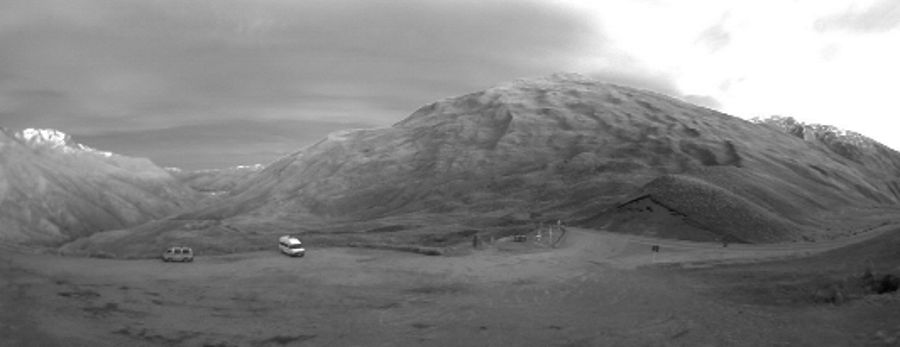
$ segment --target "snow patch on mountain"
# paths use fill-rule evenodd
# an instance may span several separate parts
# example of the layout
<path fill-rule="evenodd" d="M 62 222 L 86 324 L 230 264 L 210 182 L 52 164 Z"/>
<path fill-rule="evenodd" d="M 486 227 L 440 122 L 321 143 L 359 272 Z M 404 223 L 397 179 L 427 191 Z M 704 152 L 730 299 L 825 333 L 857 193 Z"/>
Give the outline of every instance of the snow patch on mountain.
<path fill-rule="evenodd" d="M 31 128 L 23 130 L 20 134 L 20 138 L 29 143 L 47 145 L 55 147 L 67 146 L 70 140 L 70 136 L 60 131 L 49 129 L 38 129 Z"/>
<path fill-rule="evenodd" d="M 164 167 L 164 170 L 174 173 L 190 172 L 197 173 L 210 173 L 230 171 L 259 171 L 265 168 L 265 165 L 261 164 L 255 164 L 251 165 L 240 165 L 232 167 L 221 169 L 211 169 L 189 170 L 184 170 L 180 168 L 176 167 Z"/>
<path fill-rule="evenodd" d="M 65 153 L 78 153 L 85 152 L 107 157 L 111 157 L 113 153 L 98 150 L 76 143 L 72 140 L 70 135 L 60 131 L 52 129 L 43 129 L 29 128 L 15 134 L 18 139 L 31 146 L 36 146 L 47 147 L 61 150 Z"/>

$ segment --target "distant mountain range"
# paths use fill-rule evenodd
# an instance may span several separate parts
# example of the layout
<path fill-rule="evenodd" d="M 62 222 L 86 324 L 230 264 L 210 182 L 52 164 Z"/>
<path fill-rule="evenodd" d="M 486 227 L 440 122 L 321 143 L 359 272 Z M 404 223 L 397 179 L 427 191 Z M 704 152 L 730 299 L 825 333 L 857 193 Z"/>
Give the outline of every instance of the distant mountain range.
<path fill-rule="evenodd" d="M 29 129 L 14 134 L 0 127 L 0 231 L 0 241 L 27 243 L 59 243 L 102 231 L 131 227 L 155 218 L 163 218 L 174 213 L 195 207 L 196 193 L 147 159 L 131 158 L 89 148 L 73 142 L 69 136 L 58 131 Z"/>
<path fill-rule="evenodd" d="M 202 244 L 212 236 L 236 241 L 247 235 L 233 232 L 279 233 L 289 226 L 297 230 L 315 229 L 325 233 L 352 223 L 390 221 L 400 231 L 450 217 L 475 227 L 512 223 L 527 224 L 550 218 L 615 231 L 703 241 L 776 242 L 822 239 L 841 236 L 867 226 L 900 201 L 900 153 L 862 136 L 830 127 L 802 124 L 786 117 L 747 121 L 655 93 L 602 83 L 579 75 L 559 74 L 550 77 L 512 81 L 483 91 L 430 103 L 391 127 L 335 133 L 261 169 L 198 173 L 167 172 L 145 162 L 145 166 L 131 165 L 135 175 L 155 178 L 153 201 L 161 201 L 158 209 L 145 208 L 149 216 L 169 218 L 124 231 L 81 240 L 70 249 L 128 248 L 130 244 L 190 239 Z M 4 173 L 41 152 L 18 137 L 10 140 L 23 150 L 2 149 Z M 61 154 L 42 156 L 41 176 L 75 175 L 72 170 L 52 163 L 65 161 Z M 215 200 L 197 204 L 192 195 L 196 190 L 219 193 Z M 42 204 L 34 202 L 9 214 L 20 219 Z M 72 235 L 86 235 L 99 227 L 85 227 Z M 110 158 L 93 154 L 101 167 Z M 20 183 L 26 192 L 35 189 L 35 183 Z M 114 190 L 95 186 L 78 192 Z M 26 227 L 40 226 L 32 217 Z M 67 211 L 65 202 L 53 211 Z M 77 172 L 107 172 L 91 168 Z"/>
<path fill-rule="evenodd" d="M 199 192 L 215 195 L 229 192 L 240 182 L 264 168 L 260 163 L 255 165 L 239 166 L 230 168 L 187 171 L 176 168 L 165 168 L 169 173 L 178 180 Z"/>

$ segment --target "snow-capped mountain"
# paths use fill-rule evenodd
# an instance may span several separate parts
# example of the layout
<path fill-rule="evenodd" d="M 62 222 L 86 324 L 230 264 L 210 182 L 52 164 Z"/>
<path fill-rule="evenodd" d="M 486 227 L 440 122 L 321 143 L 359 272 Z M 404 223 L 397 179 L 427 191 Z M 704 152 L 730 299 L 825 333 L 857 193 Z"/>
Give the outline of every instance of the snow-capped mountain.
<path fill-rule="evenodd" d="M 169 173 L 143 158 L 132 158 L 92 149 L 74 142 L 69 135 L 59 131 L 46 129 L 28 129 L 16 133 L 0 128 L 0 226 L 0 241 L 11 241 L 25 243 L 59 243 L 97 232 L 133 226 L 152 219 L 161 218 L 194 206 L 197 197 L 193 191 L 173 178 Z"/>
<path fill-rule="evenodd" d="M 15 136 L 29 144 L 36 145 L 42 145 L 54 147 L 67 147 L 71 141 L 71 136 L 60 131 L 49 129 L 39 129 L 29 128 L 15 134 Z"/>
<path fill-rule="evenodd" d="M 72 141 L 71 136 L 60 131 L 51 129 L 40 129 L 28 128 L 14 134 L 15 137 L 19 139 L 24 143 L 34 148 L 50 148 L 62 151 L 66 153 L 74 153 L 79 152 L 90 153 L 106 157 L 111 157 L 114 153 L 101 151 L 94 149 Z"/>

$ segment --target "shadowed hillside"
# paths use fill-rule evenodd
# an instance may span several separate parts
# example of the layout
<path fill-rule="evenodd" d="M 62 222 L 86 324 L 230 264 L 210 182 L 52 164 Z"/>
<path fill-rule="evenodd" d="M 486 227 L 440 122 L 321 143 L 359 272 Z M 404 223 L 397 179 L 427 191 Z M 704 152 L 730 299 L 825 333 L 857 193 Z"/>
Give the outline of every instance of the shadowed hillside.
<path fill-rule="evenodd" d="M 60 243 L 102 231 L 130 227 L 194 207 L 195 194 L 186 187 L 180 184 L 166 172 L 146 159 L 131 158 L 94 150 L 71 142 L 67 135 L 51 130 L 29 130 L 15 134 L 0 128 L 0 226 L 0 240 L 22 243 Z"/>
<path fill-rule="evenodd" d="M 304 225 L 316 225 L 322 231 L 337 230 L 328 226 L 401 220 L 405 223 L 428 225 L 430 220 L 452 216 L 462 225 L 486 227 L 507 223 L 528 224 L 547 217 L 576 220 L 589 227 L 606 227 L 626 233 L 634 215 L 620 214 L 617 208 L 645 196 L 671 209 L 685 227 L 685 236 L 667 229 L 668 217 L 641 221 L 648 230 L 667 230 L 662 236 L 693 239 L 713 239 L 727 236 L 743 242 L 776 242 L 831 237 L 866 224 L 843 217 L 876 206 L 897 204 L 900 175 L 899 154 L 880 145 L 873 147 L 880 158 L 851 160 L 834 147 L 800 138 L 771 125 L 754 123 L 654 93 L 604 83 L 578 75 L 558 74 L 550 77 L 512 81 L 482 91 L 428 104 L 391 127 L 334 133 L 317 143 L 285 157 L 243 180 L 221 202 L 175 217 L 188 223 L 211 220 L 262 233 L 280 233 L 284 226 L 302 230 Z M 142 229 L 140 240 L 149 240 L 162 233 L 186 231 L 178 225 L 165 228 Z M 713 207 L 726 208 L 727 214 L 714 212 Z M 203 235 L 204 230 L 191 230 L 192 235 Z M 356 228 L 356 233 L 365 234 L 366 228 Z"/>
<path fill-rule="evenodd" d="M 895 151 L 862 135 L 829 126 L 799 123 L 791 118 L 772 117 L 752 120 L 763 127 L 794 137 L 780 140 L 799 149 L 807 149 L 807 154 L 784 156 L 790 148 L 770 148 L 764 151 L 747 152 L 744 156 L 754 163 L 740 168 L 713 167 L 685 172 L 685 176 L 662 177 L 642 189 L 636 199 L 627 201 L 582 221 L 585 225 L 638 234 L 660 235 L 691 240 L 746 242 L 806 241 L 850 235 L 874 227 L 892 216 L 873 206 L 896 205 L 898 197 L 898 174 L 900 170 L 900 155 Z M 635 204 L 645 198 L 662 205 L 658 208 L 685 217 L 675 221 L 656 223 L 656 215 L 647 210 L 635 210 Z"/>
<path fill-rule="evenodd" d="M 681 175 L 666 175 L 653 181 L 641 189 L 637 198 L 615 207 L 611 213 L 600 215 L 584 222 L 592 226 L 630 233 L 702 241 L 720 241 L 762 243 L 795 240 L 805 228 L 766 208 L 778 204 L 787 203 L 777 197 L 777 194 L 770 194 L 772 204 L 761 203 L 752 197 L 740 194 L 699 178 Z M 752 192 L 757 198 L 768 193 L 764 191 Z M 669 217 L 661 220 L 660 215 Z M 746 187 L 752 184 L 738 184 Z"/>
<path fill-rule="evenodd" d="M 174 178 L 195 190 L 202 193 L 213 194 L 227 193 L 244 180 L 261 170 L 265 166 L 259 165 L 249 166 L 241 166 L 223 169 L 187 171 L 175 168 L 165 168 Z"/>

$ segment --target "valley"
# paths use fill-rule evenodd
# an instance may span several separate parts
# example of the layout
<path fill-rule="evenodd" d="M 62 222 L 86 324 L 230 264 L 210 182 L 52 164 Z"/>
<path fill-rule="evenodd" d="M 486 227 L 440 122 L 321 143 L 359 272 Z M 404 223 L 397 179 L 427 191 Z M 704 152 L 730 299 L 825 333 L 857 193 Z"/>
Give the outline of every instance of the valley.
<path fill-rule="evenodd" d="M 191 264 L 164 263 L 157 260 L 108 260 L 6 252 L 2 257 L 3 324 L 0 331 L 15 346 L 173 345 L 190 346 L 308 346 L 323 345 L 412 346 L 492 345 L 555 346 L 648 345 L 695 346 L 750 346 L 773 345 L 809 346 L 892 345 L 900 336 L 900 318 L 888 313 L 900 307 L 900 295 L 867 293 L 838 304 L 816 302 L 812 289 L 790 298 L 782 293 L 789 284 L 818 276 L 837 264 L 832 253 L 853 244 L 871 248 L 873 243 L 898 243 L 895 225 L 874 230 L 864 237 L 811 247 L 737 246 L 668 241 L 570 227 L 556 248 L 518 249 L 503 247 L 505 240 L 497 240 L 495 246 L 452 257 L 436 257 L 377 250 L 338 248 L 309 249 L 304 259 L 281 256 L 275 247 L 267 251 L 217 256 L 200 256 Z M 722 281 L 739 266 L 744 280 L 731 277 L 727 284 Z M 759 283 L 762 273 L 768 278 L 791 277 L 770 283 Z M 655 263 L 649 246 L 662 244 Z M 865 261 L 860 259 L 849 273 L 861 272 Z M 878 259 L 880 266 L 898 266 L 896 257 L 890 265 Z M 750 292 L 733 289 L 742 286 L 760 290 Z"/>
<path fill-rule="evenodd" d="M 778 117 L 747 121 L 659 94 L 610 84 L 573 74 L 518 80 L 428 104 L 390 127 L 337 132 L 268 164 L 219 170 L 185 171 L 82 146 L 63 133 L 42 129 L 0 134 L 0 346 L 423 346 L 485 345 L 490 346 L 827 346 L 896 345 L 900 339 L 900 295 L 900 153 L 859 134 Z M 299 237 L 308 251 L 302 260 L 279 255 L 276 240 L 285 234 Z M 160 253 L 171 246 L 192 247 L 194 263 L 162 263 Z M 534 243 L 537 231 L 562 222 L 566 230 Z"/>

